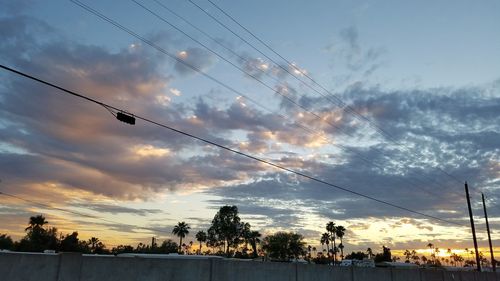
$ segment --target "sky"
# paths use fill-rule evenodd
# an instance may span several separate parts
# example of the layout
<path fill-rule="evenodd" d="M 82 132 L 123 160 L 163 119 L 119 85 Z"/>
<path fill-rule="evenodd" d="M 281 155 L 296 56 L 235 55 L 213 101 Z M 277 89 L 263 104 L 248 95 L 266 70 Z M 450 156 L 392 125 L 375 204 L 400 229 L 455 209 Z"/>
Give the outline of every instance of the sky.
<path fill-rule="evenodd" d="M 481 192 L 485 193 L 494 245 L 500 243 L 500 39 L 498 35 L 500 3 L 496 1 L 247 1 L 213 0 L 220 8 L 255 35 L 259 41 L 206 0 L 80 1 L 126 30 L 120 29 L 71 1 L 0 1 L 0 63 L 130 112 L 361 194 L 426 215 L 413 213 L 286 172 L 139 120 L 134 126 L 119 122 L 104 108 L 2 70 L 0 76 L 0 191 L 33 201 L 29 202 L 0 195 L 0 232 L 19 240 L 30 216 L 42 213 L 53 226 L 66 233 L 77 230 L 83 239 L 98 235 L 108 246 L 171 238 L 172 227 L 181 220 L 191 225 L 191 233 L 207 229 L 219 207 L 237 204 L 242 219 L 264 234 L 290 230 L 303 234 L 310 245 L 320 247 L 319 240 L 328 220 L 346 227 L 345 251 L 379 249 L 383 244 L 395 250 L 422 249 L 430 242 L 441 248 L 473 248 L 463 184 L 469 182 L 480 247 L 487 248 Z"/>

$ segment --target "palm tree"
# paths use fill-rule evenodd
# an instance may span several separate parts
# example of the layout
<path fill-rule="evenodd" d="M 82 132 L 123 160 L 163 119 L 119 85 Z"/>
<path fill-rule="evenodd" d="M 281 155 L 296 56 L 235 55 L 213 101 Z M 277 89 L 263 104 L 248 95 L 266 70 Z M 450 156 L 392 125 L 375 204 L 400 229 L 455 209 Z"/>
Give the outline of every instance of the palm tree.
<path fill-rule="evenodd" d="M 373 256 L 373 252 L 371 248 L 369 248 L 371 247 L 367 248 L 367 253 L 369 258 L 371 259 Z"/>
<path fill-rule="evenodd" d="M 410 259 L 412 255 L 412 252 L 410 250 L 406 249 L 404 252 L 404 255 L 406 259 L 405 261 L 406 263 L 410 263 Z"/>
<path fill-rule="evenodd" d="M 326 229 L 330 235 L 330 238 L 333 242 L 333 249 L 336 249 L 336 228 L 335 223 L 334 223 L 330 221 L 330 222 L 327 223 L 326 228 Z M 334 264 L 335 266 L 336 258 L 336 253 L 334 250 Z"/>
<path fill-rule="evenodd" d="M 427 246 L 431 251 L 431 255 L 430 253 L 431 259 L 432 257 L 435 262 L 435 250 L 433 254 L 432 249 L 434 248 L 434 244 L 430 243 L 428 243 Z"/>
<path fill-rule="evenodd" d="M 257 248 L 257 244 L 261 242 L 261 240 L 259 239 L 261 236 L 261 234 L 257 231 L 250 231 L 249 236 L 249 242 L 252 248 L 253 252 L 253 256 L 256 257 L 258 256 Z"/>
<path fill-rule="evenodd" d="M 336 235 L 340 240 L 339 248 L 341 252 L 341 258 L 343 261 L 344 256 L 343 251 L 344 248 L 343 243 L 343 238 L 345 234 L 346 230 L 346 228 L 340 225 L 336 227 Z"/>
<path fill-rule="evenodd" d="M 421 259 L 424 264 L 426 264 L 428 260 L 425 256 L 422 256 Z"/>
<path fill-rule="evenodd" d="M 180 238 L 179 247 L 179 254 L 181 251 L 182 244 L 182 240 L 188 233 L 189 235 L 189 230 L 190 228 L 187 223 L 183 222 L 178 222 L 178 224 L 173 228 L 172 233 L 179 237 Z"/>
<path fill-rule="evenodd" d="M 420 264 L 419 259 L 420 261 L 420 257 L 418 256 L 416 251 L 414 250 L 412 250 L 412 258 L 415 264 L 419 265 Z"/>
<path fill-rule="evenodd" d="M 326 244 L 327 246 L 327 253 L 330 253 L 329 248 L 330 237 L 328 233 L 323 233 L 321 237 L 320 241 L 322 245 Z"/>
<path fill-rule="evenodd" d="M 38 229 L 42 228 L 45 224 L 49 224 L 48 223 L 43 215 L 36 215 L 38 216 L 34 216 L 30 217 L 30 219 L 28 227 L 25 228 L 25 231 Z"/>
<path fill-rule="evenodd" d="M 199 254 L 201 254 L 202 244 L 202 242 L 206 242 L 207 240 L 207 234 L 203 231 L 198 231 L 195 236 L 195 237 L 200 244 L 199 249 L 198 255 Z"/>
<path fill-rule="evenodd" d="M 90 247 L 90 249 L 92 253 L 96 253 L 96 250 L 100 241 L 99 238 L 93 237 L 91 237 L 88 242 L 88 243 Z"/>

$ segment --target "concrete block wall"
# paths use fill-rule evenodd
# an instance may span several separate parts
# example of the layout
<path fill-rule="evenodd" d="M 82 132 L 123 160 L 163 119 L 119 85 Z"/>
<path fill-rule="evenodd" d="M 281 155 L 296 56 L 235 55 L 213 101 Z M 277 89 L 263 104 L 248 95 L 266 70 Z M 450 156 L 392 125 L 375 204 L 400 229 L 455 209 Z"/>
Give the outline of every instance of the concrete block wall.
<path fill-rule="evenodd" d="M 273 263 L 237 260 L 212 258 L 204 259 L 169 258 L 94 256 L 85 256 L 75 253 L 50 254 L 12 253 L 0 252 L 0 281 L 80 281 L 168 281 L 391 281 L 500 281 L 500 274 L 489 272 L 452 272 L 437 270 L 411 269 L 369 268 L 336 267 L 321 265 L 286 263 Z"/>

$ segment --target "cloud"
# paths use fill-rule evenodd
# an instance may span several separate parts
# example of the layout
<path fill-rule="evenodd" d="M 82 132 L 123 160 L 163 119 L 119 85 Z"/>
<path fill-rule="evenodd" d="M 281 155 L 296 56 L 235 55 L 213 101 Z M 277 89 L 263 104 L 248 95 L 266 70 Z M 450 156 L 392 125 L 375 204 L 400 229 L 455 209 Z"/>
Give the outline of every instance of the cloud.
<path fill-rule="evenodd" d="M 306 114 L 277 95 L 259 96 L 259 100 L 276 111 L 270 112 L 257 108 L 242 97 L 228 99 L 223 95 L 219 104 L 211 97 L 218 89 L 207 89 L 209 95 L 200 97 L 187 92 L 175 83 L 178 76 L 187 75 L 189 71 L 139 44 L 115 51 L 101 47 L 62 40 L 57 31 L 39 21 L 26 17 L 2 17 L 0 26 L 2 59 L 15 67 L 71 89 L 213 141 L 257 156 L 360 193 L 427 214 L 467 224 L 461 184 L 444 174 L 442 170 L 461 180 L 467 179 L 475 191 L 487 191 L 491 202 L 498 202 L 499 180 L 500 99 L 498 95 L 498 83 L 483 87 L 388 90 L 357 84 L 338 94 L 355 109 L 373 123 L 368 124 L 345 108 L 339 108 L 324 98 L 313 97 L 282 73 L 272 73 L 276 66 L 270 65 L 265 69 L 279 79 L 279 91 L 315 114 Z M 0 103 L 0 176 L 8 185 L 2 188 L 14 193 L 51 197 L 60 202 L 81 195 L 90 204 L 80 203 L 92 210 L 112 214 L 145 216 L 159 213 L 158 209 L 136 208 L 91 201 L 92 197 L 145 201 L 160 193 L 201 191 L 211 198 L 207 208 L 216 208 L 224 204 L 236 204 L 245 218 L 257 229 L 295 229 L 313 236 L 330 220 L 343 222 L 360 232 L 370 230 L 370 222 L 382 223 L 378 230 L 388 232 L 411 225 L 436 234 L 437 239 L 448 239 L 436 232 L 444 223 L 421 218 L 406 211 L 381 204 L 268 166 L 137 120 L 136 127 L 120 123 L 104 108 L 83 102 L 42 85 L 1 72 Z M 380 57 L 376 50 L 364 50 L 355 27 L 340 35 L 355 60 L 374 62 Z M 205 70 L 216 62 L 201 50 L 187 47 L 179 57 Z M 248 68 L 255 69 L 268 63 L 257 58 Z M 358 234 L 355 241 L 371 240 Z M 109 226 L 115 229 L 130 230 L 130 227 Z M 355 71 L 367 71 L 369 63 Z M 500 215 L 497 210 L 491 210 L 492 217 Z M 373 124 L 385 130 L 381 135 Z M 197 226 L 204 227 L 204 222 L 194 221 Z M 47 35 L 40 38 L 40 29 Z"/>
<path fill-rule="evenodd" d="M 205 71 L 211 66 L 215 63 L 215 57 L 207 51 L 196 47 L 192 47 L 181 51 L 177 53 L 177 57 L 182 61 L 191 66 L 201 71 Z M 187 66 L 181 62 L 177 61 L 175 64 L 174 68 L 180 75 L 193 74 L 197 72 L 192 68 Z"/>
<path fill-rule="evenodd" d="M 78 207 L 92 210 L 100 213 L 121 214 L 130 214 L 142 216 L 146 216 L 152 214 L 156 214 L 165 213 L 159 209 L 137 209 L 116 205 L 107 204 L 103 203 L 80 203 L 78 204 L 73 204 L 74 207 Z"/>

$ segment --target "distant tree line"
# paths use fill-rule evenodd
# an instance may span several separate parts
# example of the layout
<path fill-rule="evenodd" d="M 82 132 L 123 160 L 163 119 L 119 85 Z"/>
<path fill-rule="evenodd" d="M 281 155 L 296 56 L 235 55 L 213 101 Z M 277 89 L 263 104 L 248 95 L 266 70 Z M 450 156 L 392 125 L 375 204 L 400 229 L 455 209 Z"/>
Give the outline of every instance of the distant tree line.
<path fill-rule="evenodd" d="M 58 252 L 78 252 L 92 254 L 150 253 L 161 254 L 177 253 L 182 254 L 215 255 L 239 258 L 258 258 L 273 261 L 285 262 L 299 259 L 303 259 L 311 263 L 338 265 L 342 259 L 373 259 L 377 263 L 385 261 L 397 261 L 401 258 L 392 256 L 391 250 L 383 245 L 381 253 L 374 254 L 369 247 L 366 252 L 353 252 L 344 256 L 344 243 L 347 232 L 346 228 L 331 221 L 326 224 L 326 232 L 321 235 L 319 241 L 323 247 L 322 251 L 318 251 L 316 247 L 306 246 L 303 236 L 297 233 L 280 231 L 262 238 L 261 233 L 252 229 L 250 224 L 240 220 L 237 206 L 223 206 L 216 213 L 208 230 L 198 230 L 194 236 L 198 244 L 190 240 L 187 244 L 185 239 L 190 232 L 191 227 L 185 222 L 179 222 L 172 228 L 172 233 L 179 238 L 179 244 L 168 238 L 159 245 L 153 237 L 151 245 L 140 243 L 135 247 L 128 245 L 121 245 L 109 248 L 97 237 L 92 237 L 87 240 L 81 240 L 76 231 L 69 234 L 62 234 L 54 227 L 49 227 L 46 218 L 42 215 L 32 216 L 29 220 L 25 236 L 18 241 L 14 241 L 6 234 L 0 234 L 0 249 L 28 252 L 41 252 L 45 250 L 52 250 Z M 475 262 L 471 259 L 466 260 L 448 249 L 449 258 L 439 257 L 440 250 L 430 243 L 428 245 L 432 252 L 429 258 L 423 256 L 419 257 L 415 250 L 406 250 L 404 254 L 405 262 L 433 266 L 449 265 L 458 266 L 473 266 Z M 481 254 L 481 262 L 488 263 L 487 259 Z"/>

